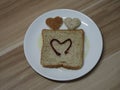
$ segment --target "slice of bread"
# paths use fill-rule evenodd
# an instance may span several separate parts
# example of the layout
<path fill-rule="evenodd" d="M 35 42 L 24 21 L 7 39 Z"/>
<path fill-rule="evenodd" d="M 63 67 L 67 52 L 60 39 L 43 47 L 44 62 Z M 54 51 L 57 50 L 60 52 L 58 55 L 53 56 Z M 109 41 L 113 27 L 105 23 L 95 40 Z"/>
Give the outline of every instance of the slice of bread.
<path fill-rule="evenodd" d="M 41 64 L 45 67 L 51 68 L 55 68 L 62 67 L 70 69 L 80 69 L 82 67 L 83 63 L 83 57 L 84 41 L 84 32 L 81 28 L 81 30 L 55 30 L 57 31 L 45 29 L 42 32 L 43 43 L 42 47 L 41 56 Z"/>

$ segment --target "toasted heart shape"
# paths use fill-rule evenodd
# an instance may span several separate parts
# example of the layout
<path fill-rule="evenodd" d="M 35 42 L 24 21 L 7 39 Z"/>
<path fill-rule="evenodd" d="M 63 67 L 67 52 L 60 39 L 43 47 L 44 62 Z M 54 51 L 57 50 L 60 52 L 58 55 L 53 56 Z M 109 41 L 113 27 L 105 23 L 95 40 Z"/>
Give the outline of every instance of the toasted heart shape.
<path fill-rule="evenodd" d="M 46 23 L 51 29 L 56 30 L 60 28 L 63 23 L 63 19 L 60 17 L 58 16 L 54 18 L 48 18 L 46 19 Z"/>
<path fill-rule="evenodd" d="M 73 18 L 73 19 L 69 17 L 67 17 L 64 21 L 65 25 L 69 28 L 68 29 L 74 30 L 72 29 L 75 29 L 80 26 L 81 23 L 79 19 L 77 18 Z"/>
<path fill-rule="evenodd" d="M 52 39 L 50 42 L 50 44 L 53 50 L 56 54 L 56 55 L 60 56 L 62 54 L 58 51 L 57 51 L 53 44 L 53 42 L 57 42 L 58 44 L 62 45 L 69 42 L 69 44 L 67 48 L 65 49 L 64 53 L 67 54 L 68 54 L 68 52 L 71 46 L 72 46 L 72 42 L 71 39 L 66 39 L 65 41 L 61 42 L 57 39 Z"/>

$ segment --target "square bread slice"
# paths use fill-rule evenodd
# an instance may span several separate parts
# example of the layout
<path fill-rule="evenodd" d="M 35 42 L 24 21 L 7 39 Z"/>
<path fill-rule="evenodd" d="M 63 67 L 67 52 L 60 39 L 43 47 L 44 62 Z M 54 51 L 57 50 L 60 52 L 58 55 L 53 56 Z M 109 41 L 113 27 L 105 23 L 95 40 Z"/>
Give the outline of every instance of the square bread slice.
<path fill-rule="evenodd" d="M 83 58 L 84 42 L 84 31 L 82 29 L 78 30 L 51 30 L 45 29 L 42 31 L 42 35 L 43 43 L 41 53 L 41 62 L 42 66 L 50 68 L 54 68 L 63 67 L 69 69 L 80 69 L 82 67 L 83 63 Z"/>

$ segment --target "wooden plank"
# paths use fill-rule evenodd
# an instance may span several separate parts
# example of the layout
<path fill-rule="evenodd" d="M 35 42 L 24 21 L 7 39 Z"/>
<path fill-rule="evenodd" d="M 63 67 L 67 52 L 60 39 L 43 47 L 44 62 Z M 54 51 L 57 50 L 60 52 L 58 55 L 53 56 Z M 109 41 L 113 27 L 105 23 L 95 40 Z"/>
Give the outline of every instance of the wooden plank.
<path fill-rule="evenodd" d="M 120 78 L 119 80 L 120 72 L 120 64 L 119 66 L 120 60 L 120 32 L 119 28 L 120 24 L 120 0 L 71 0 L 67 1 L 63 0 L 31 0 L 1 0 L 0 3 L 0 90 L 20 90 L 18 89 L 27 90 L 29 89 L 34 90 L 38 90 L 42 89 L 47 90 L 53 89 L 54 90 L 104 90 L 120 90 Z M 57 9 L 58 8 L 63 8 L 74 9 L 84 13 L 93 19 L 96 23 L 100 29 L 103 36 L 104 44 L 104 48 L 102 56 L 100 61 L 96 67 L 95 69 L 85 76 L 79 79 L 69 82 L 58 82 L 46 79 L 38 74 L 30 67 L 25 58 L 23 50 L 23 46 L 22 46 L 25 33 L 27 29 L 32 22 L 36 18 L 40 15 L 48 11 L 53 9 Z"/>
<path fill-rule="evenodd" d="M 119 83 L 120 85 L 120 78 L 119 80 L 120 72 L 120 64 L 119 66 L 120 60 L 119 61 L 120 55 L 120 51 L 119 51 L 108 57 L 101 60 L 98 64 L 94 70 L 85 76 L 79 79 L 69 82 L 64 82 L 62 83 L 49 80 L 42 77 L 38 74 L 32 70 L 32 69 L 28 64 L 24 56 L 23 52 L 22 47 L 20 47 L 1 57 L 0 58 L 0 73 L 0 88 L 3 89 L 20 89 L 18 88 L 25 89 L 39 89 L 39 88 L 47 90 L 50 89 L 59 90 L 63 89 L 63 90 L 67 89 L 74 90 L 74 88 L 78 89 L 87 90 L 85 89 L 93 90 L 97 90 L 95 89 L 101 90 L 105 89 L 106 90 L 113 90 L 119 88 L 120 88 Z"/>

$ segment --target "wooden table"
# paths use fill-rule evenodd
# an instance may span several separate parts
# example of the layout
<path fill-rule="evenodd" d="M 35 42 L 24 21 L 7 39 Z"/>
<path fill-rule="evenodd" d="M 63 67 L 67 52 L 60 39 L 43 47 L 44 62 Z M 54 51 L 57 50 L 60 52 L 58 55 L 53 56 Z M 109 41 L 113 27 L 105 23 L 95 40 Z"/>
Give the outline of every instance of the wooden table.
<path fill-rule="evenodd" d="M 0 90 L 33 90 L 120 90 L 120 0 L 0 0 Z M 97 65 L 90 73 L 83 77 L 79 79 L 73 81 L 67 82 L 58 82 L 49 80 L 41 76 L 34 71 L 33 70 L 29 65 L 24 55 L 23 48 L 23 41 L 25 33 L 32 22 L 34 20 L 40 15 L 50 10 L 56 9 L 60 9 L 61 8 L 72 9 L 77 10 L 84 13 L 93 19 L 96 23 L 100 29 L 102 33 L 104 41 L 104 48 L 102 56 L 99 63 Z"/>

